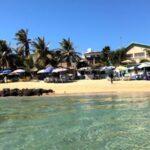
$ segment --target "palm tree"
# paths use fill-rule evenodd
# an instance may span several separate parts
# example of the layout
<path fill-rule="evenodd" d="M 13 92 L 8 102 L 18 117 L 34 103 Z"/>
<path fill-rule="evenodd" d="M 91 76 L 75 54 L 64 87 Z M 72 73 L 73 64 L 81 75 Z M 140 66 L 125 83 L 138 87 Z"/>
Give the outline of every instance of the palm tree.
<path fill-rule="evenodd" d="M 102 51 L 102 57 L 103 63 L 104 61 L 106 65 L 109 65 L 110 61 L 110 47 L 109 46 L 105 46 Z"/>
<path fill-rule="evenodd" d="M 76 66 L 79 61 L 80 60 L 79 53 L 75 52 L 75 50 L 73 46 L 73 44 L 70 39 L 70 38 L 66 39 L 63 39 L 61 43 L 60 41 L 61 49 L 61 56 L 60 61 L 62 62 L 66 62 L 68 67 L 72 66 L 74 63 Z"/>
<path fill-rule="evenodd" d="M 2 66 L 3 70 L 5 68 L 9 68 L 14 67 L 14 63 L 13 56 L 11 48 L 10 48 L 5 40 L 0 40 L 0 66 Z"/>
<path fill-rule="evenodd" d="M 24 67 L 25 58 L 24 57 L 24 51 L 23 47 L 19 46 L 21 47 L 17 47 L 17 49 L 15 50 L 17 58 L 17 63 L 18 67 Z"/>
<path fill-rule="evenodd" d="M 126 59 L 127 58 L 126 51 L 127 53 L 127 49 L 125 48 L 121 48 L 114 51 L 111 51 L 110 53 L 110 57 L 111 61 L 113 64 L 114 65 L 120 65 L 122 61 Z"/>
<path fill-rule="evenodd" d="M 23 51 L 26 58 L 28 58 L 30 54 L 30 47 L 29 46 L 31 42 L 31 39 L 28 39 L 28 30 L 27 29 L 25 30 L 26 29 L 22 29 L 18 31 L 15 35 L 17 41 L 18 41 L 17 45 L 18 44 L 20 49 L 22 49 L 22 51 Z"/>
<path fill-rule="evenodd" d="M 45 67 L 47 65 L 51 63 L 53 56 L 52 57 L 52 53 L 53 52 L 49 51 L 48 45 L 45 41 L 44 37 L 37 37 L 39 38 L 35 39 L 36 40 L 32 42 L 32 45 L 35 50 L 35 64 L 37 68 L 41 69 Z"/>

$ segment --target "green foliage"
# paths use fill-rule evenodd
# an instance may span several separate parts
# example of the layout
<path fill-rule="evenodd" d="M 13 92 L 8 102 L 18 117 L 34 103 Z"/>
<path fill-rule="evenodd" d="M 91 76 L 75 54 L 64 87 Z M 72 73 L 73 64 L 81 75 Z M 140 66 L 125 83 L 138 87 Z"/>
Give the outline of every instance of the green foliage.
<path fill-rule="evenodd" d="M 127 52 L 126 48 L 120 48 L 122 49 L 118 49 L 114 51 L 111 51 L 110 55 L 110 59 L 113 65 L 120 65 L 122 61 L 126 59 L 127 58 L 126 53 Z"/>
<path fill-rule="evenodd" d="M 21 54 L 24 55 L 26 56 L 24 57 L 28 57 L 30 54 L 30 47 L 29 46 L 31 42 L 31 39 L 28 38 L 28 30 L 27 29 L 25 30 L 26 29 L 22 29 L 18 31 L 15 35 L 16 39 L 18 42 L 17 44 L 19 45 L 19 50 L 21 50 Z"/>
<path fill-rule="evenodd" d="M 32 42 L 32 45 L 35 50 L 35 55 L 34 53 L 35 58 L 35 62 L 34 62 L 36 67 L 40 69 L 46 68 L 45 67 L 46 65 L 51 64 L 51 62 L 53 58 L 53 53 L 50 51 L 49 50 L 48 45 L 45 41 L 44 37 L 37 37 L 39 38 L 35 39 L 36 40 Z"/>
<path fill-rule="evenodd" d="M 60 62 L 66 62 L 68 65 L 69 68 L 73 63 L 77 65 L 77 61 L 78 63 L 80 59 L 79 54 L 80 53 L 75 52 L 75 50 L 73 46 L 73 44 L 70 39 L 70 38 L 66 39 L 63 39 L 62 42 L 60 42 L 61 49 Z"/>
<path fill-rule="evenodd" d="M 102 56 L 101 57 L 103 58 L 101 58 L 105 65 L 109 65 L 110 61 L 110 55 L 111 51 L 109 46 L 105 46 L 102 51 Z"/>
<path fill-rule="evenodd" d="M 150 58 L 150 50 L 147 50 L 147 54 Z"/>
<path fill-rule="evenodd" d="M 66 39 L 63 39 L 61 43 L 60 41 L 60 43 L 62 50 L 67 51 L 74 50 L 73 45 L 73 44 L 70 39 L 70 38 Z"/>
<path fill-rule="evenodd" d="M 149 62 L 149 60 L 147 59 L 142 59 L 140 62 L 140 63 Z"/>
<path fill-rule="evenodd" d="M 26 57 L 23 63 L 24 63 L 24 67 L 27 68 L 25 69 L 29 71 L 31 67 L 32 69 L 34 65 L 33 58 L 33 56 L 31 54 L 30 57 L 29 55 L 27 59 Z"/>
<path fill-rule="evenodd" d="M 0 67 L 3 68 L 13 68 L 22 67 L 26 69 L 26 70 L 30 70 L 32 68 L 42 69 L 49 65 L 56 67 L 60 64 L 64 63 L 65 62 L 68 66 L 69 67 L 71 66 L 76 67 L 80 60 L 80 54 L 76 52 L 73 43 L 70 39 L 70 38 L 66 39 L 62 39 L 60 43 L 60 49 L 54 50 L 50 50 L 47 43 L 44 38 L 45 37 L 39 37 L 32 41 L 28 37 L 28 30 L 22 29 L 15 34 L 15 38 L 17 41 L 17 48 L 13 49 L 9 46 L 5 40 L 0 40 Z M 127 52 L 125 48 L 118 49 L 112 52 L 109 46 L 105 46 L 102 51 L 101 54 L 100 58 L 99 65 L 119 65 L 122 61 L 126 59 L 126 52 Z M 146 52 L 150 55 L 150 50 Z M 34 51 L 30 51 L 32 47 Z"/>
<path fill-rule="evenodd" d="M 11 48 L 10 48 L 5 40 L 0 40 L 0 65 L 3 69 L 6 68 L 11 68 L 9 67 L 14 68 L 15 67 L 14 63 L 14 59 Z"/>

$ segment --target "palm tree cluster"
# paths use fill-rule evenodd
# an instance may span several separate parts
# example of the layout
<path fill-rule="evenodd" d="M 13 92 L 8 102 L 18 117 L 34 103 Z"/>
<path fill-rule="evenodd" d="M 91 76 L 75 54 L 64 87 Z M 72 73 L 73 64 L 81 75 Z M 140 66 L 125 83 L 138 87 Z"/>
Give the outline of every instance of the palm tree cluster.
<path fill-rule="evenodd" d="M 109 66 L 107 65 L 112 65 L 116 66 L 121 64 L 121 62 L 127 58 L 126 52 L 127 54 L 127 49 L 125 48 L 124 47 L 116 50 L 110 50 L 112 49 L 108 46 L 105 46 L 102 51 L 101 54 L 101 59 L 103 64 Z"/>
<path fill-rule="evenodd" d="M 30 70 L 30 69 L 35 67 L 38 69 L 42 69 L 46 67 L 44 66 L 50 65 L 55 67 L 59 64 L 65 61 L 68 65 L 68 67 L 75 63 L 76 64 L 80 59 L 79 54 L 76 52 L 70 39 L 63 39 L 60 43 L 60 48 L 55 50 L 50 50 L 49 47 L 49 43 L 46 42 L 44 37 L 37 37 L 36 39 L 32 40 L 28 37 L 28 30 L 22 29 L 15 34 L 15 40 L 17 41 L 17 45 L 15 49 L 10 47 L 10 45 L 4 40 L 0 40 L 0 69 L 9 68 L 15 69 L 21 67 L 27 69 L 25 70 Z"/>
<path fill-rule="evenodd" d="M 67 67 L 76 67 L 77 65 L 80 61 L 81 60 L 80 53 L 76 52 L 72 42 L 69 37 L 68 39 L 64 39 L 58 44 L 60 44 L 60 48 L 54 50 L 50 50 L 49 47 L 49 43 L 47 43 L 44 37 L 38 37 L 33 40 L 31 40 L 28 36 L 28 30 L 22 29 L 15 34 L 15 40 L 17 41 L 16 48 L 11 48 L 9 44 L 4 40 L 0 40 L 0 69 L 9 68 L 13 69 L 20 68 L 24 68 L 28 70 L 35 68 L 39 70 L 45 68 L 45 66 L 50 65 L 54 67 L 55 67 L 59 66 L 65 62 L 67 65 Z M 102 50 L 101 53 L 100 60 L 99 60 L 102 65 L 119 65 L 123 59 L 124 60 L 126 57 L 126 50 L 127 49 L 123 48 L 113 51 L 111 50 L 109 46 L 105 46 Z"/>

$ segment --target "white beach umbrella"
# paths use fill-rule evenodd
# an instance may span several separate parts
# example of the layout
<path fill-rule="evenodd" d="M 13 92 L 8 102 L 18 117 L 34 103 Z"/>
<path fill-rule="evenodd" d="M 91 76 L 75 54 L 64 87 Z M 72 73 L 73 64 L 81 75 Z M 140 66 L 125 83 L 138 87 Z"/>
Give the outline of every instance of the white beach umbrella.
<path fill-rule="evenodd" d="M 113 66 L 106 66 L 104 67 L 103 67 L 99 70 L 102 71 L 106 71 L 111 70 L 116 68 Z"/>
<path fill-rule="evenodd" d="M 18 69 L 14 71 L 13 70 L 12 74 L 15 73 L 13 74 L 18 73 L 24 73 L 26 71 L 22 69 Z"/>
<path fill-rule="evenodd" d="M 148 63 L 143 63 L 137 67 L 140 69 L 150 67 L 150 62 L 146 62 Z"/>
<path fill-rule="evenodd" d="M 121 71 L 127 70 L 127 67 L 121 66 L 119 66 L 115 69 Z"/>
<path fill-rule="evenodd" d="M 81 71 L 84 71 L 91 70 L 91 67 L 83 67 L 77 70 Z"/>
<path fill-rule="evenodd" d="M 109 66 L 108 65 L 107 70 L 115 69 L 115 67 L 113 66 Z"/>
<path fill-rule="evenodd" d="M 45 73 L 45 69 L 41 69 L 43 70 L 40 70 L 36 73 L 39 74 Z"/>
<path fill-rule="evenodd" d="M 131 60 L 125 60 L 120 63 L 128 64 L 134 62 Z"/>
<path fill-rule="evenodd" d="M 105 71 L 106 70 L 106 66 L 101 68 L 100 67 L 100 71 Z"/>
<path fill-rule="evenodd" d="M 128 67 L 128 70 L 134 70 L 135 68 L 135 66 L 131 66 L 133 67 Z"/>
<path fill-rule="evenodd" d="M 57 68 L 53 70 L 52 73 L 56 73 L 68 71 L 67 70 L 66 68 Z"/>

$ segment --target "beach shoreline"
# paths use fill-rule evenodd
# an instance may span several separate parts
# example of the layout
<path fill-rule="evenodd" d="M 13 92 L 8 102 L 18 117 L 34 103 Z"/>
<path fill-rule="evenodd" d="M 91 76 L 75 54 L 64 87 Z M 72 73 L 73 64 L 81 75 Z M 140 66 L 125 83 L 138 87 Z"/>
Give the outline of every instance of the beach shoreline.
<path fill-rule="evenodd" d="M 86 95 L 95 95 L 112 93 L 113 94 L 132 93 L 141 93 L 146 92 L 144 93 L 150 92 L 150 81 L 142 81 L 144 80 L 138 81 L 115 81 L 114 84 L 111 84 L 110 81 L 106 80 L 80 80 L 70 83 L 45 83 L 42 81 L 34 82 L 36 81 L 24 82 L 20 82 L 6 83 L 0 84 L 0 90 L 5 89 L 3 88 L 8 88 L 12 89 L 16 88 L 20 89 L 27 88 L 31 89 L 35 88 L 50 89 L 54 90 L 56 92 L 54 94 L 44 95 L 45 96 L 59 96 Z"/>

